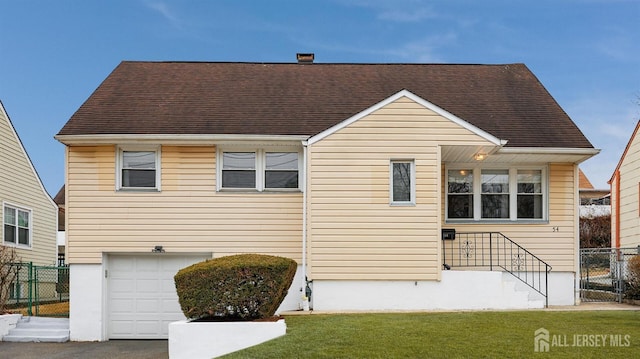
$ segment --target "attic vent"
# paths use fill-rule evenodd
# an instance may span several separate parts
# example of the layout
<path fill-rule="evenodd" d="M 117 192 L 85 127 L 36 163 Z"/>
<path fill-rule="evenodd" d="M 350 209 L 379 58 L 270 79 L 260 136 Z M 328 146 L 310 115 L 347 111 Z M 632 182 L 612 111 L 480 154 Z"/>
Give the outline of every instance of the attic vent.
<path fill-rule="evenodd" d="M 314 59 L 314 53 L 297 53 L 297 60 L 299 64 L 309 64 L 313 63 Z"/>

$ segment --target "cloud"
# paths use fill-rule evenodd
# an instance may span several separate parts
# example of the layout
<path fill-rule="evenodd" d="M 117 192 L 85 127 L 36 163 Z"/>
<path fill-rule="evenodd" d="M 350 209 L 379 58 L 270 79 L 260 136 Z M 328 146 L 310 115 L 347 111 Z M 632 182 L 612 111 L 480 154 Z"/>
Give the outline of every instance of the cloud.
<path fill-rule="evenodd" d="M 632 62 L 637 61 L 640 49 L 635 41 L 631 37 L 624 33 L 617 33 L 600 39 L 595 45 L 595 49 L 602 54 L 614 60 L 624 62 Z"/>
<path fill-rule="evenodd" d="M 166 3 L 160 2 L 154 2 L 148 1 L 144 4 L 150 9 L 156 12 L 166 19 L 171 25 L 177 28 L 182 28 L 182 22 L 179 18 L 169 7 Z"/>
<path fill-rule="evenodd" d="M 412 11 L 408 10 L 390 9 L 381 11 L 377 16 L 378 19 L 397 22 L 418 22 L 425 19 L 434 18 L 438 15 L 429 9 L 425 8 L 419 8 Z"/>
<path fill-rule="evenodd" d="M 423 4 L 423 1 L 417 0 L 398 0 L 394 1 L 378 0 L 339 0 L 338 2 L 345 6 L 366 8 L 371 10 L 376 14 L 376 18 L 380 20 L 386 21 L 406 23 L 407 22 L 418 22 L 422 20 L 437 17 L 438 15 L 432 8 Z"/>
<path fill-rule="evenodd" d="M 585 173 L 596 188 L 608 188 L 607 182 L 610 178 L 628 142 L 637 122 L 639 113 L 638 105 L 631 99 L 623 93 L 611 91 L 595 91 L 583 93 L 563 107 L 595 147 L 602 150 L 599 154 L 580 165 Z"/>
<path fill-rule="evenodd" d="M 444 62 L 444 59 L 438 55 L 438 50 L 457 41 L 457 35 L 451 31 L 447 33 L 430 36 L 420 40 L 408 42 L 397 48 L 386 50 L 387 53 L 409 61 L 410 62 L 430 63 L 437 62 Z"/>

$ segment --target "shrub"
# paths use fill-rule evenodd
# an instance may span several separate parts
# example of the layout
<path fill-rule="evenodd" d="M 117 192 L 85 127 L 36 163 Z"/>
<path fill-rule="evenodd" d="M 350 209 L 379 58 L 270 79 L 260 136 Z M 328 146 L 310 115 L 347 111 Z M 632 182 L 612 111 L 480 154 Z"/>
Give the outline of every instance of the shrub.
<path fill-rule="evenodd" d="M 640 255 L 634 255 L 628 262 L 628 276 L 627 287 L 625 291 L 625 297 L 629 299 L 640 299 Z"/>
<path fill-rule="evenodd" d="M 580 217 L 579 224 L 580 248 L 606 248 L 611 247 L 611 215 L 605 215 L 601 216 L 596 216 Z"/>
<path fill-rule="evenodd" d="M 14 248 L 0 245 L 0 315 L 5 312 L 7 303 L 10 297 L 11 289 L 13 285 L 19 269 L 17 265 L 20 261 L 20 258 L 18 257 Z"/>
<path fill-rule="evenodd" d="M 297 263 L 291 259 L 273 256 L 254 254 L 241 254 L 204 261 L 182 269 L 174 277 L 177 292 L 182 310 L 185 316 L 190 319 L 229 321 L 238 320 L 252 320 L 272 317 L 284 299 L 291 284 L 297 268 Z"/>

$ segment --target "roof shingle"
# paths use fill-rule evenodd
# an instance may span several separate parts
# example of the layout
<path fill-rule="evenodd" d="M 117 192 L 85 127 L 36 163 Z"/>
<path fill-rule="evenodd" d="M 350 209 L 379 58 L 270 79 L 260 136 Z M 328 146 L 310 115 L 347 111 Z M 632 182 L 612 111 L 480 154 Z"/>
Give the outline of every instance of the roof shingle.
<path fill-rule="evenodd" d="M 127 62 L 120 63 L 62 128 L 58 135 L 125 134 L 197 134 L 314 135 L 405 89 L 501 139 L 509 140 L 507 147 L 541 147 L 594 148 L 538 80 L 524 64 L 489 65 L 412 64 L 328 64 L 185 62 Z"/>

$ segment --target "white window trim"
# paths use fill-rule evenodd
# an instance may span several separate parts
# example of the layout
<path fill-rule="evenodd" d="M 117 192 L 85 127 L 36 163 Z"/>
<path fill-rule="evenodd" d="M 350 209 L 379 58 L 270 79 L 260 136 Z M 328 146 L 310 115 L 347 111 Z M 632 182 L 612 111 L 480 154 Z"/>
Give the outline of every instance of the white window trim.
<path fill-rule="evenodd" d="M 9 202 L 3 201 L 2 204 L 1 219 L 2 217 L 2 227 L 0 231 L 1 237 L 1 244 L 6 246 L 11 247 L 22 249 L 32 249 L 33 245 L 33 211 L 31 208 L 19 205 Z M 27 245 L 22 244 L 18 243 L 18 238 L 16 238 L 16 243 L 10 243 L 4 241 L 4 215 L 5 215 L 4 211 L 5 207 L 10 207 L 16 210 L 21 210 L 29 213 L 29 239 L 28 237 L 29 244 Z"/>
<path fill-rule="evenodd" d="M 145 192 L 161 192 L 161 145 L 151 146 L 121 145 L 116 147 L 116 191 Z M 155 179 L 156 187 L 122 187 L 122 180 L 123 151 L 142 151 L 155 152 Z"/>
<path fill-rule="evenodd" d="M 216 163 L 216 188 L 218 192 L 302 192 L 304 176 L 303 163 L 303 155 L 302 148 L 295 146 L 233 146 L 227 145 L 225 146 L 219 146 L 217 150 Z M 223 157 L 224 152 L 252 152 L 256 154 L 256 161 L 255 165 L 256 177 L 256 188 L 226 188 L 222 187 Z M 298 188 L 265 188 L 266 153 L 279 152 L 297 153 L 298 157 Z"/>
<path fill-rule="evenodd" d="M 549 189 L 548 166 L 544 165 L 524 165 L 520 166 L 516 165 L 503 166 L 495 165 L 460 164 L 446 166 L 444 174 L 445 179 L 444 186 L 445 207 L 444 211 L 446 223 L 547 223 L 549 219 Z M 482 202 L 481 197 L 482 195 L 481 170 L 496 169 L 509 170 L 509 218 L 481 218 Z M 448 217 L 448 174 L 449 170 L 458 170 L 461 169 L 469 169 L 473 171 L 473 215 L 473 219 L 468 218 L 460 219 Z M 542 212 L 542 218 L 538 219 L 530 218 L 517 219 L 517 170 L 541 170 L 542 188 L 541 193 L 543 197 L 542 202 L 543 207 Z"/>
<path fill-rule="evenodd" d="M 389 204 L 392 206 L 416 206 L 416 176 L 415 159 L 391 159 L 389 163 Z M 410 201 L 393 201 L 393 167 L 394 163 L 409 163 L 411 172 L 410 195 Z"/>

